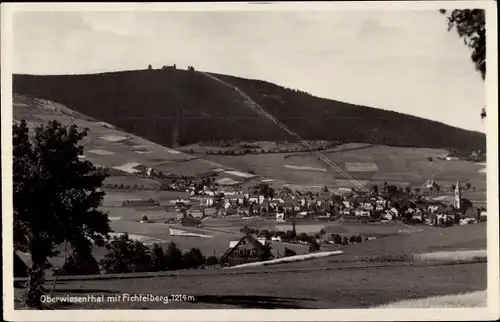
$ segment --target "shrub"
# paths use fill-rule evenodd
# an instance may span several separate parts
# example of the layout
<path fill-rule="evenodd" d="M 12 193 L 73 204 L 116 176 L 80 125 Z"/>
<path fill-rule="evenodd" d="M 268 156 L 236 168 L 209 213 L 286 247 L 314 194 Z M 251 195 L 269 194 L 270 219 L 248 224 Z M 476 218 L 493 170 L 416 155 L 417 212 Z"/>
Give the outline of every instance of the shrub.
<path fill-rule="evenodd" d="M 293 250 L 285 247 L 284 253 L 284 257 L 295 256 L 296 254 L 297 253 Z"/>
<path fill-rule="evenodd" d="M 298 237 L 299 240 L 302 241 L 306 241 L 306 242 L 310 240 L 310 237 L 305 233 L 301 233 Z"/>
<path fill-rule="evenodd" d="M 361 236 L 362 235 L 357 235 L 355 239 L 356 244 L 357 243 L 361 243 L 363 240 Z"/>
<path fill-rule="evenodd" d="M 260 236 L 266 239 L 267 240 L 269 240 L 271 237 L 271 233 L 267 230 L 265 229 L 260 232 Z"/>
<path fill-rule="evenodd" d="M 266 242 L 263 248 L 263 251 L 261 255 L 260 256 L 260 260 L 262 261 L 266 261 L 272 258 L 273 257 L 272 252 L 271 253 L 272 248 L 270 244 Z"/>
<path fill-rule="evenodd" d="M 317 241 L 317 240 L 313 238 L 314 239 L 311 239 L 309 247 L 309 252 L 314 252 L 320 250 L 321 246 Z"/>
<path fill-rule="evenodd" d="M 214 256 L 211 256 L 206 259 L 206 265 L 209 266 L 215 266 L 219 264 L 219 262 L 218 258 Z"/>
<path fill-rule="evenodd" d="M 332 234 L 332 240 L 333 240 L 335 244 L 339 244 L 339 245 L 343 243 L 343 240 L 341 235 L 337 234 Z"/>
<path fill-rule="evenodd" d="M 349 243 L 349 241 L 347 237 L 345 235 L 342 239 L 342 245 L 348 245 Z"/>
<path fill-rule="evenodd" d="M 93 257 L 90 249 L 82 251 L 75 250 L 69 257 L 63 267 L 61 268 L 60 275 L 91 275 L 100 274 L 100 269 L 97 260 Z"/>
<path fill-rule="evenodd" d="M 354 235 L 350 236 L 349 241 L 350 245 L 351 244 L 356 242 L 356 237 L 357 236 Z"/>
<path fill-rule="evenodd" d="M 147 216 L 148 215 L 143 215 L 141 219 L 142 221 L 147 222 L 149 220 Z"/>

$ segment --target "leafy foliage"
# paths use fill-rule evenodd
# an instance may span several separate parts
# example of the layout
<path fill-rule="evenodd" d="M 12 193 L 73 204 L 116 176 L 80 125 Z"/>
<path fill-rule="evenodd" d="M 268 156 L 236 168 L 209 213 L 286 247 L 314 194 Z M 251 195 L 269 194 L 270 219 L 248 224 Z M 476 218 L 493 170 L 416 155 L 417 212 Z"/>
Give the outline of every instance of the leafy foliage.
<path fill-rule="evenodd" d="M 123 273 L 146 272 L 150 271 L 153 263 L 150 250 L 145 245 L 140 242 L 131 240 L 126 232 L 118 237 L 113 237 L 111 241 L 105 246 L 108 251 L 103 260 L 101 260 L 101 265 L 106 273 Z"/>
<path fill-rule="evenodd" d="M 314 252 L 320 250 L 321 246 L 319 242 L 314 238 L 313 237 L 310 241 L 309 248 L 309 252 Z"/>
<path fill-rule="evenodd" d="M 465 45 L 467 45 L 471 50 L 471 58 L 475 65 L 477 71 L 479 71 L 484 81 L 486 72 L 486 37 L 485 14 L 485 9 L 456 9 L 449 12 L 442 9 L 440 12 L 447 15 L 448 23 L 448 30 L 455 28 L 458 34 L 463 40 Z"/>
<path fill-rule="evenodd" d="M 98 261 L 92 256 L 91 249 L 83 251 L 79 250 L 72 253 L 67 260 L 65 264 L 60 271 L 60 275 L 89 275 L 100 274 L 100 270 Z"/>
<path fill-rule="evenodd" d="M 168 73 L 157 70 L 144 70 L 85 75 L 41 76 L 14 75 L 13 88 L 16 93 L 53 100 L 94 118 L 104 121 L 163 145 L 183 144 L 194 144 L 206 141 L 287 141 L 294 142 L 295 138 L 290 136 L 274 124 L 248 107 L 237 92 L 199 73 L 170 69 Z M 299 91 L 295 91 L 266 82 L 223 75 L 215 75 L 223 80 L 238 87 L 283 123 L 295 131 L 305 140 L 326 140 L 339 143 L 354 142 L 423 147 L 433 147 L 462 150 L 485 149 L 486 143 L 484 134 L 460 129 L 409 115 L 319 98 Z"/>
<path fill-rule="evenodd" d="M 13 191 L 14 225 L 14 246 L 16 250 L 27 251 L 31 254 L 32 263 L 27 296 L 38 296 L 39 292 L 34 289 L 40 286 L 44 277 L 44 268 L 49 258 L 59 254 L 55 247 L 65 242 L 69 243 L 76 253 L 90 259 L 91 240 L 94 240 L 97 246 L 102 246 L 102 241 L 107 238 L 110 231 L 108 216 L 99 210 L 104 194 L 99 189 L 107 175 L 104 171 L 97 168 L 88 161 L 82 161 L 77 157 L 83 153 L 83 146 L 78 144 L 87 134 L 87 129 L 79 130 L 76 125 L 64 126 L 55 120 L 36 128 L 31 136 L 26 122 L 22 119 L 21 122 L 13 125 Z M 28 302 L 36 304 L 36 300 L 32 297 Z"/>
<path fill-rule="evenodd" d="M 206 259 L 206 265 L 209 266 L 214 266 L 219 264 L 219 262 L 218 258 L 214 256 L 211 256 Z"/>
<path fill-rule="evenodd" d="M 167 249 L 165 250 L 166 262 L 166 269 L 171 270 L 175 270 L 183 268 L 183 256 L 182 252 L 177 246 L 174 242 L 170 242 L 168 245 Z"/>
<path fill-rule="evenodd" d="M 290 248 L 285 247 L 284 253 L 284 257 L 294 256 L 297 255 L 295 251 L 292 249 L 288 249 Z"/>
<path fill-rule="evenodd" d="M 205 264 L 206 259 L 198 248 L 192 248 L 192 249 L 183 255 L 183 266 L 188 269 L 195 268 L 199 267 Z"/>
<path fill-rule="evenodd" d="M 471 49 L 471 58 L 475 66 L 476 70 L 480 72 L 482 78 L 484 81 L 486 74 L 486 42 L 485 9 L 456 9 L 449 12 L 441 8 L 440 12 L 447 15 L 448 25 L 448 30 L 455 28 L 458 34 L 463 40 L 465 45 Z M 481 112 L 481 118 L 486 118 L 486 111 L 484 107 Z"/>

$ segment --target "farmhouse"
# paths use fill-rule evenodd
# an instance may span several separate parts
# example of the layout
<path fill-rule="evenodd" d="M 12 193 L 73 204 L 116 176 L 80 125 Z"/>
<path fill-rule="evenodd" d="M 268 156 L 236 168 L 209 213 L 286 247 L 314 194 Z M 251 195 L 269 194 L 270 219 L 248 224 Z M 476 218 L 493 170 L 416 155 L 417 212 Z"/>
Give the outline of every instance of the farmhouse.
<path fill-rule="evenodd" d="M 223 265 L 228 266 L 232 266 L 250 262 L 254 262 L 271 259 L 272 257 L 270 251 L 266 245 L 265 239 L 257 239 L 251 234 L 249 233 L 244 236 L 238 241 L 231 241 L 229 245 L 229 249 L 222 255 L 220 260 Z"/>

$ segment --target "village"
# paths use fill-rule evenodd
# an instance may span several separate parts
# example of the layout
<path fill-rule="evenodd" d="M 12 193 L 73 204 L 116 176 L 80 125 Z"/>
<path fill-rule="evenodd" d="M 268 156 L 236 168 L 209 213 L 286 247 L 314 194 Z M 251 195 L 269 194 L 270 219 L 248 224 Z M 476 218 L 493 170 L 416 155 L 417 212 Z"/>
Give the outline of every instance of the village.
<path fill-rule="evenodd" d="M 138 175 L 162 180 L 161 190 L 181 192 L 185 192 L 187 197 L 170 200 L 165 210 L 170 213 L 175 212 L 177 216 L 166 219 L 165 224 L 204 229 L 206 220 L 216 218 L 221 220 L 235 218 L 273 221 L 277 225 L 289 223 L 293 228 L 285 231 L 253 228 L 245 226 L 240 229 L 242 236 L 240 240 L 231 241 L 226 252 L 221 257 L 221 261 L 232 253 L 231 265 L 241 264 L 249 261 L 264 260 L 261 255 L 265 252 L 268 241 L 284 243 L 309 245 L 309 252 L 318 251 L 323 244 L 332 245 L 345 245 L 369 240 L 375 237 L 347 234 L 326 233 L 323 228 L 311 233 L 297 233 L 296 228 L 303 224 L 314 222 L 336 222 L 344 225 L 349 223 L 366 224 L 402 223 L 410 227 L 426 225 L 443 228 L 458 225 L 472 224 L 486 221 L 486 208 L 475 206 L 468 200 L 462 197 L 462 191 L 473 190 L 469 185 L 461 185 L 459 181 L 448 188 L 441 188 L 434 180 L 429 180 L 421 187 L 406 189 L 385 183 L 381 186 L 373 185 L 368 192 L 358 191 L 354 189 L 332 192 L 326 186 L 317 192 L 294 189 L 284 186 L 274 188 L 272 179 L 249 175 L 242 182 L 225 177 L 218 179 L 221 171 L 215 170 L 197 176 L 187 177 L 177 177 L 157 172 L 150 168 L 146 168 Z M 149 200 L 135 201 L 135 205 L 151 206 L 160 204 L 151 198 Z M 198 235 L 170 228 L 170 235 L 196 236 Z M 450 202 L 432 200 L 438 193 L 447 197 Z M 296 253 L 287 247 L 284 253 L 277 256 L 290 256 Z M 250 245 L 244 254 L 236 250 L 242 245 Z M 147 223 L 149 219 L 145 214 L 140 222 Z M 130 205 L 130 201 L 124 201 L 123 206 Z M 234 252 L 239 255 L 234 258 Z"/>
<path fill-rule="evenodd" d="M 215 180 L 216 171 L 193 178 L 185 178 L 171 179 L 161 187 L 165 190 L 189 192 L 190 198 L 171 200 L 172 205 L 180 213 L 179 217 L 203 218 L 206 214 L 205 209 L 210 208 L 215 209 L 214 216 L 273 217 L 278 222 L 285 222 L 290 220 L 310 218 L 328 220 L 355 220 L 361 222 L 369 222 L 393 220 L 399 220 L 407 223 L 436 225 L 443 226 L 484 221 L 486 217 L 486 209 L 482 207 L 474 207 L 470 201 L 461 197 L 461 191 L 470 189 L 470 187 L 461 186 L 459 181 L 449 189 L 439 189 L 436 181 L 430 180 L 421 188 L 405 189 L 385 183 L 381 188 L 374 184 L 368 193 L 354 190 L 341 194 L 332 193 L 326 186 L 319 192 L 295 190 L 285 187 L 275 189 L 267 183 L 273 180 L 265 179 L 260 182 L 249 180 L 242 183 L 226 178 Z M 452 204 L 448 204 L 442 201 L 435 201 L 431 198 L 437 191 L 454 196 Z"/>

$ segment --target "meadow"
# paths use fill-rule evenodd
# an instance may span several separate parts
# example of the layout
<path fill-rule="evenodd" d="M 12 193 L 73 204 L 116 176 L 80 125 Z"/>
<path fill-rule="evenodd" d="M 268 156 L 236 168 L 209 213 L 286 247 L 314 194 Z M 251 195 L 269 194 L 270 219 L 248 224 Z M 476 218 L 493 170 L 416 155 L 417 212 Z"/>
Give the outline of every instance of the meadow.
<path fill-rule="evenodd" d="M 321 152 L 360 183 L 368 186 L 373 184 L 382 185 L 386 182 L 399 186 L 422 187 L 427 180 L 433 179 L 442 186 L 449 189 L 458 179 L 463 184 L 469 183 L 477 189 L 483 191 L 486 187 L 486 175 L 480 171 L 485 165 L 467 161 L 449 161 L 437 160 L 438 156 L 446 155 L 447 151 L 440 149 L 398 147 L 356 144 L 347 144 Z M 206 155 L 205 158 L 223 165 L 252 171 L 259 175 L 271 177 L 281 183 L 288 183 L 297 186 L 336 187 L 349 188 L 354 187 L 351 183 L 311 153 L 304 152 L 291 154 L 282 153 L 236 156 Z M 427 157 L 431 157 L 434 161 L 428 161 Z M 317 169 L 326 169 L 326 173 Z"/>

